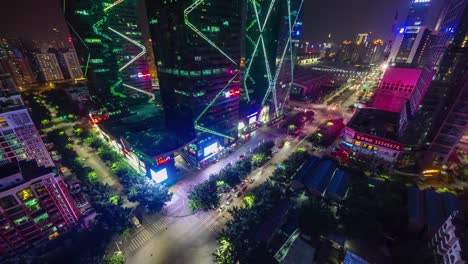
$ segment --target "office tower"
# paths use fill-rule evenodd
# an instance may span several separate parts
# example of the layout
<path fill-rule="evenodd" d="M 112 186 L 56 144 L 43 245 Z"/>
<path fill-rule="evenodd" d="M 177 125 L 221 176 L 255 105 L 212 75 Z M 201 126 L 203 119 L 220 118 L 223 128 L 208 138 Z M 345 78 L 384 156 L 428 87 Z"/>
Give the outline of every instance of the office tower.
<path fill-rule="evenodd" d="M 414 0 L 411 4 L 409 13 L 406 20 L 403 28 L 401 28 L 393 44 L 392 49 L 390 53 L 389 62 L 396 63 L 405 63 L 412 64 L 417 50 L 424 35 L 426 27 L 424 23 L 425 21 L 425 17 L 430 7 L 430 0 Z"/>
<path fill-rule="evenodd" d="M 300 12 L 304 1 L 283 1 L 244 1 L 245 19 L 244 31 L 245 35 L 245 59 L 243 63 L 244 69 L 242 103 L 245 115 L 254 113 L 258 113 L 257 120 L 267 122 L 281 116 L 288 99 L 292 83 L 294 68 L 294 51 L 292 43 L 300 34 Z"/>
<path fill-rule="evenodd" d="M 432 30 L 426 29 L 425 29 L 413 59 L 412 65 L 416 67 L 424 67 L 428 62 L 431 56 L 431 48 L 434 37 Z"/>
<path fill-rule="evenodd" d="M 440 227 L 431 240 L 430 245 L 434 254 L 439 255 L 442 259 L 442 263 L 447 264 L 466 263 L 468 260 L 468 247 L 466 238 L 468 235 L 468 222 L 463 218 L 463 213 L 459 211 L 454 211 Z"/>
<path fill-rule="evenodd" d="M 429 149 L 434 153 L 435 160 L 442 163 L 447 161 L 467 129 L 468 127 L 468 75 L 466 71 L 466 63 L 468 59 L 468 8 L 465 6 L 463 13 L 456 28 L 452 39 L 440 63 L 436 78 L 438 86 L 445 91 L 444 96 L 438 99 L 441 110 L 434 113 L 435 117 L 431 119 L 432 128 L 435 128 L 437 131 Z"/>
<path fill-rule="evenodd" d="M 14 57 L 12 56 L 5 59 L 4 63 L 15 82 L 19 86 L 23 86 L 35 84 L 36 80 L 33 73 L 29 63 L 28 59 L 24 57 Z"/>
<path fill-rule="evenodd" d="M 419 106 L 431 82 L 434 72 L 426 68 L 415 68 L 393 67 L 389 67 L 386 71 L 383 77 L 379 88 L 376 92 L 375 98 L 372 104 L 372 106 L 378 109 L 393 112 L 400 112 L 409 99 L 409 114 L 414 115 L 419 108 Z"/>
<path fill-rule="evenodd" d="M 151 37 L 156 59 L 161 96 L 167 121 L 171 127 L 191 131 L 195 129 L 199 139 L 212 136 L 222 145 L 226 145 L 236 140 L 239 111 L 240 81 L 241 77 L 239 69 L 240 61 L 241 11 L 241 1 L 198 0 L 196 1 L 146 1 Z"/>
<path fill-rule="evenodd" d="M 431 59 L 428 64 L 429 67 L 435 67 L 437 68 L 447 48 L 454 36 L 457 27 L 459 23 L 465 9 L 468 4 L 468 0 L 449 0 L 443 8 L 439 17 L 438 22 L 435 29 L 435 34 L 431 49 Z"/>
<path fill-rule="evenodd" d="M 70 79 L 77 80 L 81 80 L 84 78 L 78 58 L 75 51 L 74 50 L 71 50 L 63 52 L 61 54 L 65 63 L 66 68 L 69 75 Z"/>
<path fill-rule="evenodd" d="M 77 54 L 79 59 L 82 63 L 82 70 L 84 75 L 88 80 L 89 89 L 101 104 L 111 111 L 116 111 L 125 109 L 131 106 L 154 100 L 154 95 L 152 90 L 150 76 L 146 59 L 146 49 L 144 45 L 139 23 L 139 15 L 136 1 L 109 1 L 86 0 L 82 1 L 65 1 L 63 8 Z"/>
<path fill-rule="evenodd" d="M 385 48 L 384 43 L 382 39 L 377 39 L 373 41 L 372 45 L 370 45 L 369 53 L 370 57 L 369 62 L 371 64 L 376 64 L 382 62 L 384 58 L 384 52 Z"/>
<path fill-rule="evenodd" d="M 36 53 L 35 57 L 39 65 L 41 74 L 44 79 L 44 81 L 48 82 L 59 81 L 64 79 L 64 77 L 59 65 L 56 55 L 53 53 Z"/>
<path fill-rule="evenodd" d="M 34 162 L 27 162 L 23 161 L 18 163 L 14 162 L 0 165 L 0 259 L 22 252 L 28 248 L 38 246 L 49 241 L 71 229 L 79 220 L 80 214 L 65 184 L 60 176 L 53 172 L 51 168 L 38 168 Z"/>
<path fill-rule="evenodd" d="M 356 43 L 362 44 L 367 46 L 367 43 L 368 45 L 370 39 L 369 38 L 369 34 L 367 33 L 362 33 L 358 34 L 358 35 L 356 39 Z"/>

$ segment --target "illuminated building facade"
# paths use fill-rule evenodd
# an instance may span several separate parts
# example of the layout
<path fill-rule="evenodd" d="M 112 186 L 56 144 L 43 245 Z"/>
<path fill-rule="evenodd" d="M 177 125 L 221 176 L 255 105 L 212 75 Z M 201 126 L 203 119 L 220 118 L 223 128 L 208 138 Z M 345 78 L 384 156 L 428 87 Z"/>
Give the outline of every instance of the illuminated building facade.
<path fill-rule="evenodd" d="M 8 74 L 2 73 L 0 68 L 0 156 L 0 166 L 3 164 L 25 160 L 35 160 L 39 167 L 53 167 L 54 164 L 39 134 L 26 109 L 14 83 Z"/>
<path fill-rule="evenodd" d="M 393 112 L 400 112 L 409 99 L 409 114 L 414 115 L 419 108 L 419 106 L 431 82 L 434 72 L 426 68 L 415 68 L 393 67 L 389 67 L 386 71 L 383 77 L 379 88 L 376 92 L 374 101 L 372 106 L 378 109 Z"/>
<path fill-rule="evenodd" d="M 410 7 L 409 13 L 403 28 L 401 28 L 392 46 L 389 58 L 389 62 L 398 63 L 407 63 L 409 64 L 413 63 L 416 53 L 425 33 L 425 18 L 430 7 L 431 7 L 430 0 L 413 0 Z"/>
<path fill-rule="evenodd" d="M 150 31 L 157 66 L 161 97 L 168 124 L 175 129 L 188 131 L 195 131 L 200 141 L 209 137 L 223 145 L 227 145 L 235 141 L 237 137 L 237 126 L 239 114 L 239 103 L 241 75 L 239 69 L 241 63 L 240 54 L 241 45 L 240 41 L 241 31 L 241 1 L 201 0 L 194 1 L 146 1 Z"/>
<path fill-rule="evenodd" d="M 37 62 L 40 68 L 41 75 L 46 82 L 51 82 L 64 80 L 64 77 L 59 65 L 56 55 L 53 53 L 36 53 L 35 56 Z"/>
<path fill-rule="evenodd" d="M 428 65 L 432 67 L 438 67 L 443 56 L 453 37 L 465 9 L 468 4 L 468 0 L 449 0 L 445 5 L 440 15 L 437 25 L 435 29 L 436 35 L 432 44 L 431 53 L 431 60 Z"/>
<path fill-rule="evenodd" d="M 65 52 L 61 53 L 61 57 L 62 56 L 70 79 L 75 80 L 80 80 L 84 79 L 84 76 L 76 53 L 74 50 L 70 50 Z"/>
<path fill-rule="evenodd" d="M 63 8 L 73 41 L 78 53 L 78 58 L 81 63 L 83 73 L 89 82 L 90 91 L 95 94 L 102 105 L 113 111 L 124 109 L 130 105 L 139 104 L 146 100 L 153 101 L 155 96 L 152 91 L 150 75 L 146 59 L 146 48 L 143 44 L 143 40 L 139 24 L 138 14 L 135 1 L 110 1 L 86 0 L 84 1 L 65 1 Z"/>
<path fill-rule="evenodd" d="M 367 166 L 371 166 L 374 168 L 388 169 L 397 161 L 400 154 L 405 149 L 404 145 L 400 143 L 398 138 L 400 117 L 400 113 L 394 113 L 372 108 L 367 108 L 363 109 L 359 109 L 346 126 L 342 137 L 341 148 L 347 153 L 350 161 L 361 162 Z"/>
<path fill-rule="evenodd" d="M 432 123 L 434 127 L 437 131 L 431 145 L 430 149 L 435 155 L 435 160 L 443 163 L 447 161 L 462 137 L 468 129 L 468 75 L 466 71 L 466 63 L 468 60 L 468 9 L 465 3 L 463 14 L 453 36 L 453 38 L 442 59 L 436 76 L 436 80 L 446 93 L 439 100 L 443 109 L 439 114 L 439 118 L 434 119 Z"/>
<path fill-rule="evenodd" d="M 295 50 L 294 46 L 301 34 L 301 26 L 300 15 L 303 4 L 303 0 L 289 1 L 259 1 L 245 0 L 245 8 L 245 26 L 243 26 L 245 34 L 245 60 L 243 60 L 244 73 L 243 80 L 242 107 L 244 114 L 258 113 L 258 120 L 264 122 L 282 116 L 284 108 L 288 100 L 293 81 L 295 58 Z"/>
<path fill-rule="evenodd" d="M 38 246 L 49 241 L 71 229 L 79 221 L 80 213 L 73 200 L 65 184 L 60 176 L 54 173 L 49 169 L 40 169 L 34 164 L 21 162 L 15 163 L 0 165 L 0 259 L 4 257 L 13 255 L 22 252 L 28 248 Z"/>

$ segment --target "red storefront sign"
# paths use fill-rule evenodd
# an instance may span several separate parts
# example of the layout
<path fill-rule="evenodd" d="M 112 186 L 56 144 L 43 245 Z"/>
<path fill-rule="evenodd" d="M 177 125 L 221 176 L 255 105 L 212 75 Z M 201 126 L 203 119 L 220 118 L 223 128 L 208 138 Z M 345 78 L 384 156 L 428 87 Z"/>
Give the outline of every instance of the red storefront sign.
<path fill-rule="evenodd" d="M 358 140 L 372 145 L 377 146 L 383 147 L 398 151 L 402 150 L 403 146 L 402 144 L 392 141 L 387 140 L 372 136 L 364 134 L 358 133 L 356 131 L 354 138 L 356 140 Z"/>

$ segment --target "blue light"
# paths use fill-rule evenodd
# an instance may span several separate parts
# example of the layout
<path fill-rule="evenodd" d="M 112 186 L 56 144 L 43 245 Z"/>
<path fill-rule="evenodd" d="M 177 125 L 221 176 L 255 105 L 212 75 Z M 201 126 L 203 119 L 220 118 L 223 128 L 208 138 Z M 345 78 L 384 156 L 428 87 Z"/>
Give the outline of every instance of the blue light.
<path fill-rule="evenodd" d="M 405 29 L 403 28 L 402 27 L 399 31 L 400 34 L 403 34 Z"/>
<path fill-rule="evenodd" d="M 297 31 L 296 32 L 296 36 L 300 36 L 300 34 L 301 34 L 299 30 Z"/>

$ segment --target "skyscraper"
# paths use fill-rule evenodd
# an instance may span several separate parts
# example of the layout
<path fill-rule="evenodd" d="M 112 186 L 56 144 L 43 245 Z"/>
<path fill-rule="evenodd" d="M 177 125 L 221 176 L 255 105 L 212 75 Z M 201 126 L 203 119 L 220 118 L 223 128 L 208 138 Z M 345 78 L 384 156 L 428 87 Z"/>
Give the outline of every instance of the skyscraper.
<path fill-rule="evenodd" d="M 302 0 L 290 1 L 249 1 L 245 0 L 245 24 L 244 28 L 245 36 L 245 58 L 242 62 L 244 67 L 242 103 L 244 111 L 248 114 L 257 112 L 260 116 L 256 119 L 265 122 L 282 115 L 284 107 L 287 102 L 292 83 L 294 67 L 294 52 L 293 43 L 301 34 L 300 12 L 303 4 Z"/>
<path fill-rule="evenodd" d="M 445 162 L 449 159 L 456 146 L 468 128 L 468 75 L 466 71 L 466 63 L 468 60 L 468 8 L 464 4 L 464 10 L 459 20 L 459 24 L 455 26 L 453 37 L 440 63 L 436 78 L 440 86 L 446 91 L 443 97 L 439 99 L 443 107 L 437 116 L 440 118 L 434 118 L 431 123 L 437 131 L 429 149 L 435 154 L 435 161 Z M 448 21 L 452 18 L 447 17 Z"/>
<path fill-rule="evenodd" d="M 449 0 L 444 6 L 440 15 L 438 21 L 437 25 L 435 29 L 435 35 L 430 52 L 431 56 L 431 60 L 429 61 L 428 66 L 433 67 L 438 67 L 442 58 L 447 48 L 454 36 L 456 28 L 459 23 L 465 9 L 468 4 L 468 0 Z"/>
<path fill-rule="evenodd" d="M 60 176 L 53 172 L 54 165 L 45 146 L 28 113 L 14 84 L 9 75 L 4 73 L 0 65 L 0 194 L 0 259 L 23 251 L 32 246 L 37 246 L 53 239 L 69 229 L 78 222 L 80 214 L 65 184 Z"/>
<path fill-rule="evenodd" d="M 78 55 L 78 59 L 82 62 L 83 72 L 89 81 L 90 89 L 101 103 L 110 110 L 122 110 L 135 103 L 141 104 L 142 99 L 154 100 L 148 66 L 144 56 L 146 56 L 146 49 L 143 42 L 139 21 L 139 15 L 136 1 L 110 1 L 86 0 L 84 1 L 66 1 L 63 8 Z"/>
<path fill-rule="evenodd" d="M 241 11 L 241 0 L 230 1 L 214 0 L 197 1 L 146 1 L 151 37 L 157 65 L 161 97 L 167 121 L 172 127 L 189 130 L 195 130 L 200 140 L 204 138 L 213 138 L 222 145 L 228 144 L 236 139 L 239 113 L 239 103 L 241 75 L 239 69 L 240 61 Z"/>
<path fill-rule="evenodd" d="M 46 82 L 60 81 L 64 79 L 64 77 L 59 65 L 56 55 L 53 53 L 36 53 L 35 57 L 40 67 L 40 71 L 42 76 Z"/>
<path fill-rule="evenodd" d="M 39 133 L 34 125 L 14 83 L 8 74 L 3 72 L 0 66 L 0 166 L 3 164 L 25 160 L 35 160 L 38 167 L 53 167 L 54 164 L 41 138 Z"/>
<path fill-rule="evenodd" d="M 66 67 L 71 79 L 76 80 L 82 79 L 84 78 L 78 58 L 76 52 L 73 50 L 68 50 L 70 51 L 63 52 L 62 55 L 64 59 Z"/>
<path fill-rule="evenodd" d="M 426 27 L 425 26 L 425 18 L 430 7 L 430 0 L 414 0 L 411 4 L 409 13 L 406 20 L 403 29 L 402 27 L 397 35 L 392 47 L 389 58 L 389 62 L 400 63 L 405 63 L 412 64 L 421 41 L 423 39 Z"/>

